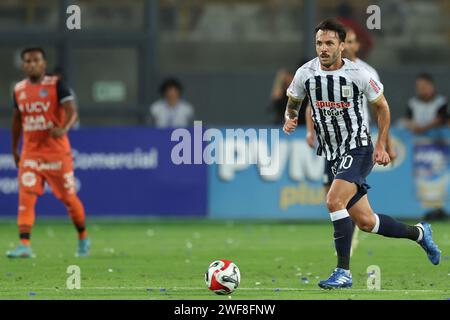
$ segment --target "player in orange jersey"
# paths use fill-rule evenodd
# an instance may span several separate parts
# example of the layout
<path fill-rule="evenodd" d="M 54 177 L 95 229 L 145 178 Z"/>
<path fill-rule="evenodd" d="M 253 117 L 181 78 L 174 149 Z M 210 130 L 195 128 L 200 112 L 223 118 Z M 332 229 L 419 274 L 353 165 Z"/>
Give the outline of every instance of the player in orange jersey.
<path fill-rule="evenodd" d="M 46 75 L 46 68 L 47 64 L 44 50 L 40 48 L 27 48 L 22 51 L 21 56 L 23 63 L 23 68 L 27 78 L 19 82 L 15 85 L 13 97 L 14 103 L 12 126 L 12 151 L 15 162 L 18 168 L 19 190 L 18 222 L 20 243 L 16 249 L 7 253 L 8 257 L 12 258 L 33 256 L 30 244 L 31 230 L 35 220 L 35 205 L 38 197 L 43 194 L 45 182 L 50 186 L 53 193 L 65 206 L 78 232 L 78 256 L 87 256 L 89 252 L 90 241 L 87 237 L 84 207 L 76 193 L 75 188 L 71 149 L 67 133 L 77 119 L 78 115 L 72 94 L 67 86 L 56 77 Z M 23 134 L 23 141 L 21 152 L 18 151 L 19 141 Z"/>

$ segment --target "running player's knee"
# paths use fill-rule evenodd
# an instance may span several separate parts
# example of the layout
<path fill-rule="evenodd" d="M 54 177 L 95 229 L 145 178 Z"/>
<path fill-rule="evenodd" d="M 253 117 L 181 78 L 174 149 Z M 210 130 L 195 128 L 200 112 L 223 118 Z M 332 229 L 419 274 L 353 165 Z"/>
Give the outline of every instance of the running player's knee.
<path fill-rule="evenodd" d="M 359 229 L 360 229 L 365 232 L 371 232 L 373 229 L 375 225 L 376 221 L 373 215 L 365 215 L 361 216 L 356 219 L 356 223 Z"/>
<path fill-rule="evenodd" d="M 341 210 L 346 208 L 346 206 L 343 200 L 339 197 L 333 194 L 328 193 L 326 201 L 327 207 L 330 212 L 333 212 Z"/>

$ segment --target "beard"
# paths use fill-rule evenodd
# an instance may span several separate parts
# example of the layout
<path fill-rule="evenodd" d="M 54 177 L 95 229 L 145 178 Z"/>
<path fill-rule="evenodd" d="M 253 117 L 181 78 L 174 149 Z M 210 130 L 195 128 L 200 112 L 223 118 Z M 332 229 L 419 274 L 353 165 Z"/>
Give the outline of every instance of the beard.
<path fill-rule="evenodd" d="M 320 55 L 320 58 L 325 58 L 329 60 L 327 62 L 323 62 L 321 61 L 322 66 L 326 67 L 324 68 L 328 68 L 330 67 L 334 64 L 335 64 L 338 59 L 339 55 L 339 52 L 336 52 L 336 53 L 322 57 L 322 55 Z"/>
<path fill-rule="evenodd" d="M 27 77 L 33 82 L 37 82 L 42 78 L 43 74 L 42 73 L 40 74 L 31 74 Z"/>

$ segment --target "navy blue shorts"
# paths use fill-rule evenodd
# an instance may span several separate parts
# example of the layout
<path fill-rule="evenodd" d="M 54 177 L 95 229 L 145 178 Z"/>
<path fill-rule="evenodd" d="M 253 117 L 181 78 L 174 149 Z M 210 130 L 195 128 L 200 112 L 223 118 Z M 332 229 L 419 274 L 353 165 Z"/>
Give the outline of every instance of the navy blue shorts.
<path fill-rule="evenodd" d="M 371 171 L 374 165 L 372 158 L 373 154 L 373 145 L 371 144 L 368 146 L 361 147 L 351 150 L 337 159 L 329 161 L 326 159 L 324 175 L 324 184 L 330 186 L 334 179 L 341 179 L 356 184 L 358 189 L 356 194 L 349 202 L 346 209 L 349 209 L 365 195 L 370 187 L 366 182 L 366 178 Z"/>

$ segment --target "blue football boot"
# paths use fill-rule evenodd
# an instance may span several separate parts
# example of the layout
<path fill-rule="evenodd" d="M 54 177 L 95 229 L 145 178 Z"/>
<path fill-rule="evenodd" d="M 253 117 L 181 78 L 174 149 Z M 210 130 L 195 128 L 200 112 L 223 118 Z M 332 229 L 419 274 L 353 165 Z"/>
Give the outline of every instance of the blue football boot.
<path fill-rule="evenodd" d="M 87 257 L 89 254 L 90 245 L 90 241 L 89 238 L 84 238 L 86 239 L 79 240 L 78 243 L 78 247 L 76 255 L 78 257 Z"/>
<path fill-rule="evenodd" d="M 423 233 L 423 235 L 422 239 L 418 242 L 425 251 L 428 257 L 428 258 L 433 265 L 438 265 L 440 261 L 441 256 L 441 252 L 438 247 L 434 242 L 432 238 L 432 232 L 430 224 L 426 222 L 422 222 L 416 225 L 417 226 L 422 229 Z"/>
<path fill-rule="evenodd" d="M 319 287 L 326 289 L 351 288 L 352 284 L 352 276 L 349 270 L 345 270 L 341 268 L 336 268 L 331 275 L 327 280 L 323 280 L 318 283 Z"/>
<path fill-rule="evenodd" d="M 6 254 L 8 258 L 29 258 L 34 257 L 31 247 L 28 245 L 19 244 L 14 250 L 10 251 L 9 250 Z"/>

